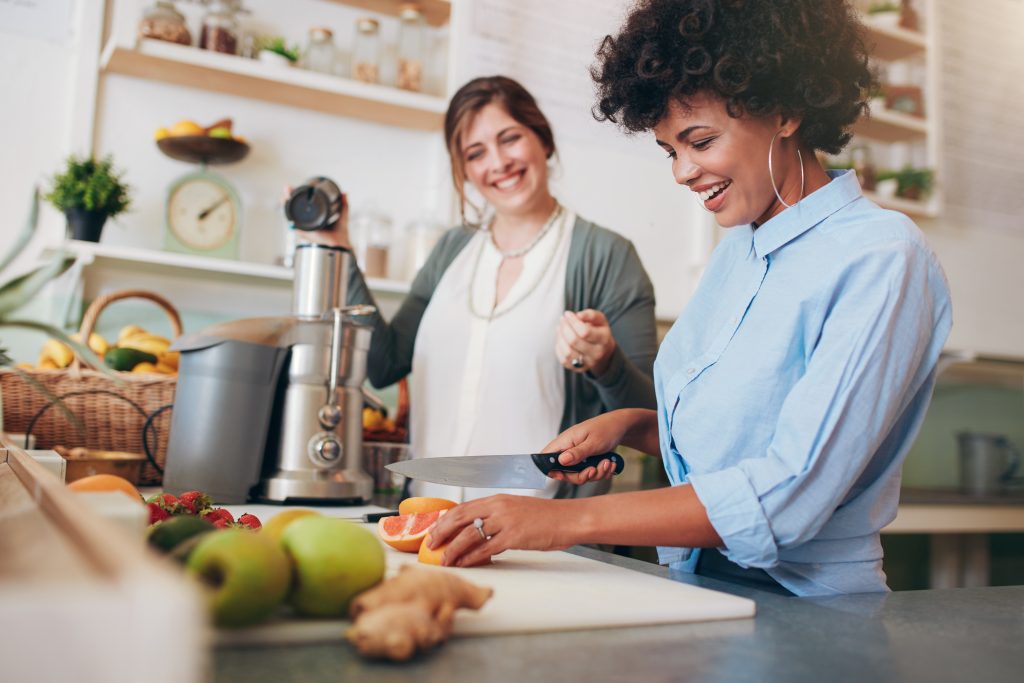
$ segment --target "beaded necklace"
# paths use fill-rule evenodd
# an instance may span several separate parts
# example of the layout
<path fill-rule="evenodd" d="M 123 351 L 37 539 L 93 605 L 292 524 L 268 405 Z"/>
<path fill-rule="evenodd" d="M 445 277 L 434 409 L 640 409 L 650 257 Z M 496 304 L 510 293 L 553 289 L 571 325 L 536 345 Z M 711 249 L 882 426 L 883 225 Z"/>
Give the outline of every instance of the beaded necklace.
<path fill-rule="evenodd" d="M 486 241 L 482 240 L 476 256 L 471 275 L 467 301 L 469 310 L 474 317 L 490 321 L 502 316 L 515 308 L 530 296 L 536 288 L 553 261 L 564 230 L 564 221 L 559 220 L 563 212 L 562 206 L 556 202 L 555 209 L 543 228 L 531 242 L 524 247 L 506 252 L 496 248 L 503 259 L 519 257 L 532 250 L 557 222 L 558 226 L 556 241 L 556 248 L 551 250 L 548 260 L 540 271 L 538 276 L 523 295 L 511 304 L 496 313 L 497 305 L 487 314 L 481 314 L 475 309 L 473 301 L 473 285 L 476 281 L 479 267 L 486 245 Z M 492 228 L 488 227 L 488 233 Z"/>

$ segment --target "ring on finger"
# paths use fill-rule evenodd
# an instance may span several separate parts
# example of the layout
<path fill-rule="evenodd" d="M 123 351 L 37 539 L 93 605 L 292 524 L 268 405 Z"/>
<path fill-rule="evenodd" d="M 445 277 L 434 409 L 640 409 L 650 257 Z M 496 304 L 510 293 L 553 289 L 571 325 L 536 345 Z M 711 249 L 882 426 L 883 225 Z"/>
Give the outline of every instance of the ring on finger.
<path fill-rule="evenodd" d="M 584 360 L 582 355 L 578 355 L 571 360 L 571 365 L 575 368 L 582 368 L 584 364 Z"/>
<path fill-rule="evenodd" d="M 481 539 L 485 541 L 490 540 L 491 536 L 486 533 L 483 528 L 484 520 L 478 517 L 473 520 L 473 526 L 475 527 L 481 538 Z"/>

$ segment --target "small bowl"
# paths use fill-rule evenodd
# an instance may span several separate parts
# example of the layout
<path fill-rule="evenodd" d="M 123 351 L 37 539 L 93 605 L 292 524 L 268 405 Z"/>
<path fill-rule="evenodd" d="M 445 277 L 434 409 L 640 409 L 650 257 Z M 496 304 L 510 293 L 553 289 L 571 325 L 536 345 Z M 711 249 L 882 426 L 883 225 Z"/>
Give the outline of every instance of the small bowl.
<path fill-rule="evenodd" d="M 166 156 L 181 161 L 211 165 L 224 164 L 236 162 L 246 157 L 250 149 L 248 144 L 232 138 L 220 138 L 198 135 L 200 136 L 168 136 L 157 141 L 157 145 Z"/>

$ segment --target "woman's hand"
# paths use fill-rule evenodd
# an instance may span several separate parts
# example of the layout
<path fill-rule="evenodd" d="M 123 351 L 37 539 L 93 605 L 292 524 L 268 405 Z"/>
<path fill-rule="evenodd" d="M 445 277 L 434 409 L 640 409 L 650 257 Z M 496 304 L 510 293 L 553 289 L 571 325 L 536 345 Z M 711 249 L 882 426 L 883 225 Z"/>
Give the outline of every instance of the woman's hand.
<path fill-rule="evenodd" d="M 596 376 L 602 376 L 607 369 L 616 344 L 607 319 L 602 312 L 592 309 L 587 309 L 577 312 L 565 311 L 560 322 L 556 337 L 556 355 L 563 366 L 572 371 L 581 373 L 589 371 Z"/>
<path fill-rule="evenodd" d="M 563 432 L 545 446 L 541 452 L 548 453 L 560 452 L 559 462 L 564 465 L 573 465 L 592 455 L 602 454 L 611 451 L 621 443 L 626 432 L 633 425 L 628 411 L 619 410 L 600 415 L 573 426 Z M 614 474 L 615 464 L 609 460 L 604 460 L 596 467 L 589 467 L 581 472 L 575 473 L 552 471 L 548 476 L 554 479 L 568 481 L 574 484 L 582 484 L 593 480 L 608 479 Z"/>
<path fill-rule="evenodd" d="M 429 533 L 429 547 L 433 549 L 448 544 L 442 559 L 445 566 L 471 566 L 488 562 L 491 557 L 509 549 L 550 550 L 564 549 L 575 543 L 569 532 L 571 519 L 552 523 L 559 515 L 558 507 L 568 502 L 502 494 L 467 502 L 446 511 L 438 520 Z M 478 518 L 482 521 L 479 528 L 473 524 Z"/>
<path fill-rule="evenodd" d="M 348 232 L 349 206 L 347 195 L 341 194 L 341 210 L 338 220 L 330 228 L 312 231 L 296 230 L 297 234 L 302 240 L 328 246 L 342 247 L 351 250 L 352 247 Z"/>

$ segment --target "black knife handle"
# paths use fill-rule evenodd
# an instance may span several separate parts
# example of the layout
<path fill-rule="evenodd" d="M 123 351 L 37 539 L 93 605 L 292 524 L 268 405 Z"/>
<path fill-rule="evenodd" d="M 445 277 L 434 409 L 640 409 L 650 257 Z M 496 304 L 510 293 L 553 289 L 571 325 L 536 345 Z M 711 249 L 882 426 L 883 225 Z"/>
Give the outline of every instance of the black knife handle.
<path fill-rule="evenodd" d="M 624 467 L 624 461 L 621 455 L 612 452 L 591 456 L 573 465 L 561 465 L 558 460 L 559 453 L 555 453 L 546 453 L 532 454 L 532 458 L 538 468 L 546 475 L 553 471 L 576 473 L 581 472 L 590 467 L 595 467 L 604 460 L 611 460 L 615 466 L 613 474 L 620 474 Z"/>

